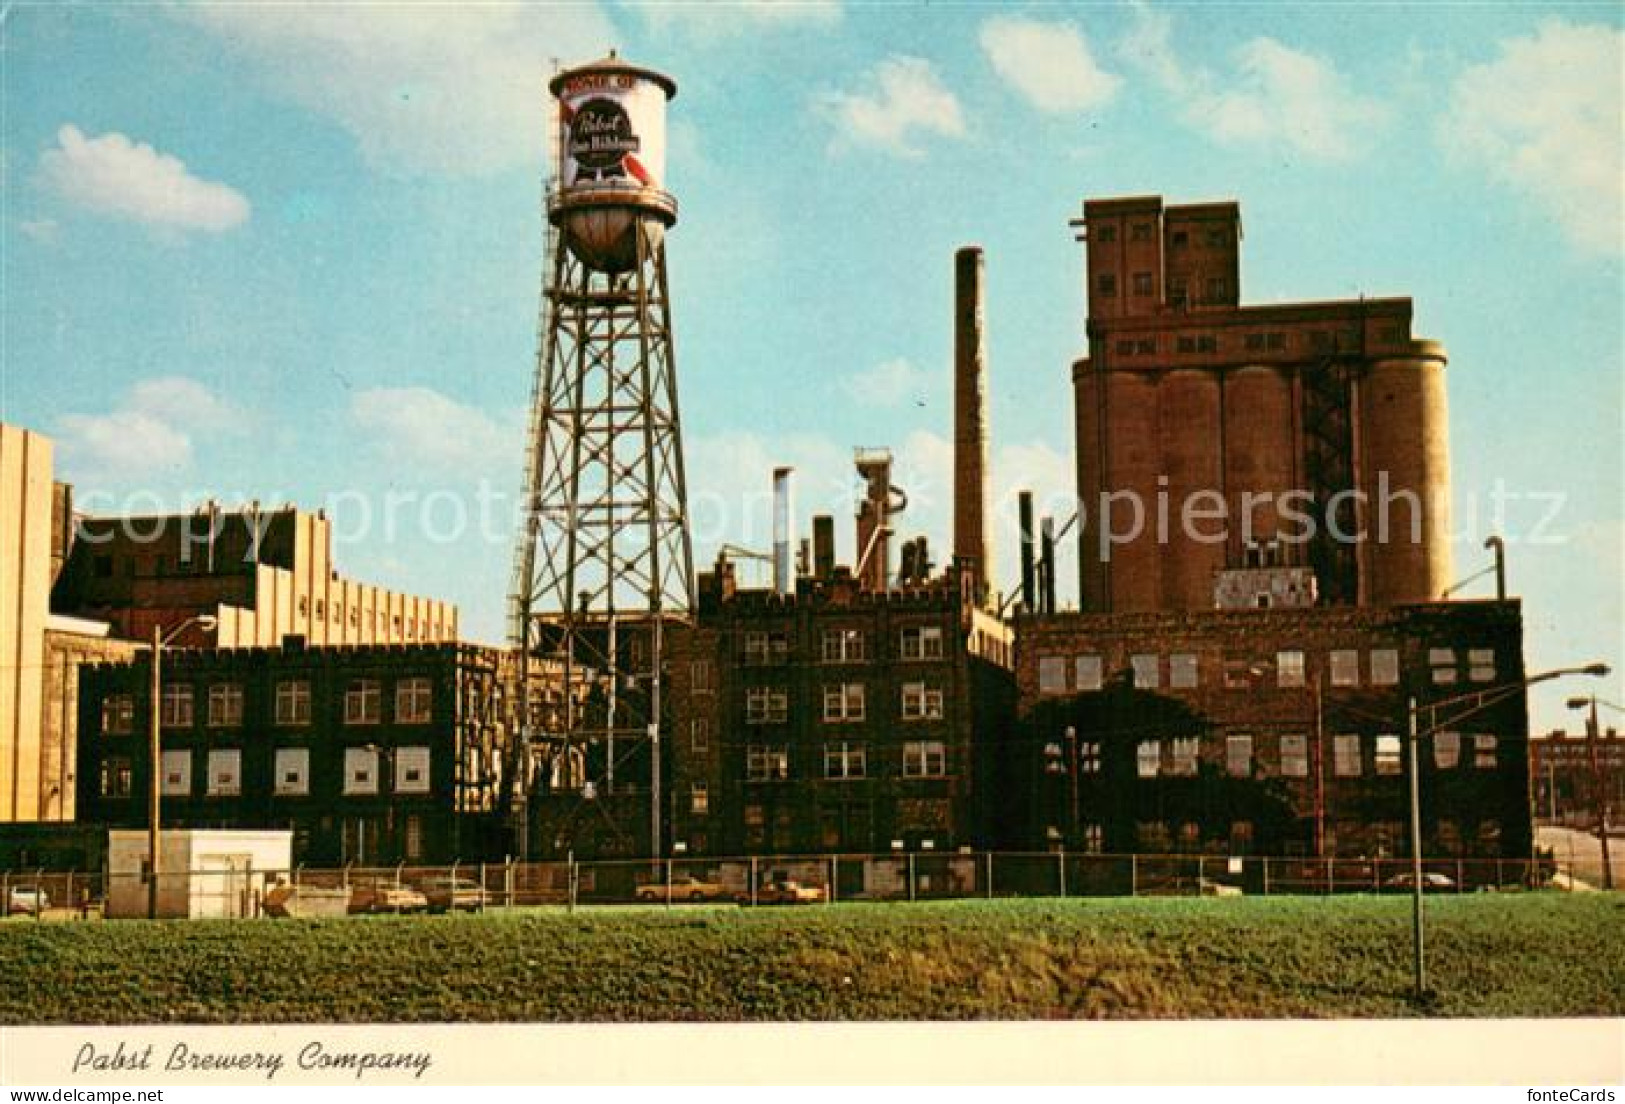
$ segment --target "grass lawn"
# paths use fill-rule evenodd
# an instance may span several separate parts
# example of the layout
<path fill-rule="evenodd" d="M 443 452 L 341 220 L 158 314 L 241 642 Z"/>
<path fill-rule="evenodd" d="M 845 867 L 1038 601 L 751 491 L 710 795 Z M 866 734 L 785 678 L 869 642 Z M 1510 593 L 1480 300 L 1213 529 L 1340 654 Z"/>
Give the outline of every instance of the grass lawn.
<path fill-rule="evenodd" d="M 1226 899 L 1047 899 L 740 909 L 732 905 L 524 911 L 477 916 L 278 921 L 0 922 L 0 1009 L 0 1024 L 350 1022 L 1382 1017 L 1411 1016 L 1409 900 L 1403 897 L 1281 898 Z M 1537 893 L 1429 898 L 1429 968 L 1437 995 L 1426 1014 L 1493 1017 L 1625 1015 L 1625 895 Z"/>

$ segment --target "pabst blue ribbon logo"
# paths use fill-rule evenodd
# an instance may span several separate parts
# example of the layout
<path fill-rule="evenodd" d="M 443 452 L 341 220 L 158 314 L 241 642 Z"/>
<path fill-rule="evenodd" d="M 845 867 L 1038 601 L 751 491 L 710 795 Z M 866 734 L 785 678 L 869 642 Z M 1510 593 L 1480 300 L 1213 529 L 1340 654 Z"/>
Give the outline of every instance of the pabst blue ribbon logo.
<path fill-rule="evenodd" d="M 636 157 L 641 141 L 633 132 L 630 118 L 622 105 L 611 99 L 593 97 L 575 107 L 569 118 L 569 154 L 578 166 L 578 179 L 598 179 L 619 178 L 631 175 L 644 184 L 650 184 L 649 175 Z"/>

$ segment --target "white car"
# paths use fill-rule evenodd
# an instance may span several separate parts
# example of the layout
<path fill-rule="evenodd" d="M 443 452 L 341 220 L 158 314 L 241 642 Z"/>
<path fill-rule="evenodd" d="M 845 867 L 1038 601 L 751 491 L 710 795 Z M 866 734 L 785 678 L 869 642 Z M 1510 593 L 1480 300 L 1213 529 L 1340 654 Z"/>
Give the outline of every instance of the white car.
<path fill-rule="evenodd" d="M 20 885 L 11 887 L 8 897 L 7 906 L 7 915 L 24 914 L 37 916 L 50 908 L 50 900 L 45 890 L 37 886 Z"/>

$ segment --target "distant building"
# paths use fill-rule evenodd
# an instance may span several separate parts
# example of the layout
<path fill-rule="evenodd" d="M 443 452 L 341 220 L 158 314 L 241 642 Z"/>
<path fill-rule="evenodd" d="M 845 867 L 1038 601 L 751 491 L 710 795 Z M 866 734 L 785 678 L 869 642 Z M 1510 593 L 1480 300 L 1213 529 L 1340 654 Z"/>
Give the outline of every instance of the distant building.
<path fill-rule="evenodd" d="M 144 517 L 78 518 L 66 565 L 53 593 L 53 608 L 59 612 L 108 621 L 118 637 L 149 640 L 154 626 L 175 626 L 196 615 L 212 615 L 218 622 L 213 632 L 194 631 L 181 642 L 226 647 L 276 646 L 287 635 L 302 635 L 311 646 L 454 642 L 458 637 L 458 612 L 455 605 L 396 592 L 343 577 L 332 567 L 331 522 L 322 512 L 310 513 L 289 506 L 263 511 L 254 506 L 228 512 L 209 505 L 192 513 Z"/>
<path fill-rule="evenodd" d="M 442 644 L 308 648 L 292 637 L 284 647 L 217 650 L 165 650 L 160 709 L 163 735 L 162 820 L 167 828 L 291 829 L 294 860 L 308 865 L 434 863 L 501 857 L 503 845 L 501 788 L 507 751 L 504 688 L 506 653 L 472 645 Z M 121 829 L 148 824 L 150 668 L 140 661 L 87 666 L 80 671 L 79 818 Z"/>
<path fill-rule="evenodd" d="M 1424 737 L 1419 749 L 1424 852 L 1431 857 L 1530 857 L 1527 713 L 1523 691 L 1504 692 L 1524 679 L 1521 614 L 1518 602 L 1474 601 L 1374 608 L 1256 609 L 1025 618 L 1017 623 L 1017 664 L 1026 779 L 1023 793 L 1005 795 L 1031 811 L 1025 831 L 1029 844 L 1110 853 L 1187 853 L 1391 857 L 1408 854 L 1407 701 L 1417 700 Z M 1465 696 L 1470 700 L 1429 710 L 1429 705 Z M 1472 712 L 1481 693 L 1495 703 Z"/>
<path fill-rule="evenodd" d="M 1610 727 L 1593 743 L 1583 735 L 1572 735 L 1560 730 L 1530 740 L 1534 794 L 1534 812 L 1537 822 L 1594 831 L 1599 821 L 1599 794 L 1607 795 L 1611 824 L 1625 818 L 1625 735 Z"/>

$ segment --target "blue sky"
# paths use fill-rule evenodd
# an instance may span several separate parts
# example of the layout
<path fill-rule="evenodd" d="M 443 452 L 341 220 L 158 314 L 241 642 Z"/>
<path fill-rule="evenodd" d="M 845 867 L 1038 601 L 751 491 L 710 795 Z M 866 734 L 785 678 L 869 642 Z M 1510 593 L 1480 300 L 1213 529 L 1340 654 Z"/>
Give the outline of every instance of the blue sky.
<path fill-rule="evenodd" d="M 209 496 L 327 506 L 336 518 L 343 571 L 457 601 L 473 638 L 500 640 L 524 420 L 535 353 L 548 74 L 611 47 L 676 77 L 668 176 L 683 208 L 670 248 L 684 424 L 702 567 L 723 538 L 765 548 L 769 467 L 797 465 L 801 511 L 846 510 L 852 446 L 890 444 L 913 502 L 903 525 L 946 549 L 952 253 L 972 241 L 987 249 L 995 473 L 1001 503 L 1018 484 L 1059 496 L 1071 491 L 1071 361 L 1082 352 L 1081 253 L 1067 225 L 1085 196 L 1161 193 L 1174 203 L 1234 197 L 1244 205 L 1243 297 L 1252 302 L 1409 293 L 1419 333 L 1448 344 L 1459 575 L 1482 567 L 1486 534 L 1506 534 L 1511 588 L 1525 598 L 1531 669 L 1601 658 L 1623 667 L 1622 523 L 1621 19 L 1619 5 L 918 5 L 52 6 L 5 4 L 0 416 L 56 437 L 59 469 L 95 507 L 171 506 Z M 1570 686 L 1535 698 L 1537 726 L 1563 725 Z M 998 555 L 1014 568 L 1014 524 L 1003 512 Z M 1071 562 L 1062 564 L 1063 602 L 1076 590 Z M 1601 691 L 1625 700 L 1617 675 Z"/>

